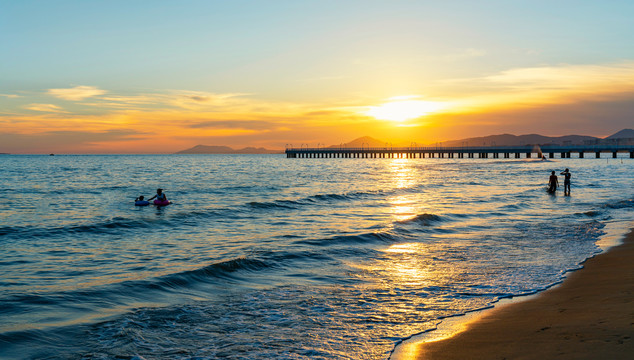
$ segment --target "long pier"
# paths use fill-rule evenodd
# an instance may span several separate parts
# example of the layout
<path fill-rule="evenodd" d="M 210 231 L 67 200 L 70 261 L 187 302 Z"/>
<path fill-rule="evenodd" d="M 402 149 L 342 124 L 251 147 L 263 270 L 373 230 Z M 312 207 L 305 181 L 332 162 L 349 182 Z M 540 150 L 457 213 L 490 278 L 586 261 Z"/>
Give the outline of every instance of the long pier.
<path fill-rule="evenodd" d="M 297 148 L 287 148 L 285 151 L 287 158 L 466 158 L 530 158 L 535 154 L 537 158 L 547 157 L 554 158 L 558 155 L 562 158 L 571 158 L 571 153 L 576 153 L 578 158 L 584 158 L 587 153 L 594 154 L 595 158 L 600 158 L 602 153 L 609 153 L 616 159 L 619 152 L 629 152 L 629 157 L 634 159 L 634 145 L 545 145 L 541 146 L 533 145 L 523 146 L 494 146 L 472 147 L 383 147 L 339 148 L 328 147 L 314 148 L 305 147 Z"/>

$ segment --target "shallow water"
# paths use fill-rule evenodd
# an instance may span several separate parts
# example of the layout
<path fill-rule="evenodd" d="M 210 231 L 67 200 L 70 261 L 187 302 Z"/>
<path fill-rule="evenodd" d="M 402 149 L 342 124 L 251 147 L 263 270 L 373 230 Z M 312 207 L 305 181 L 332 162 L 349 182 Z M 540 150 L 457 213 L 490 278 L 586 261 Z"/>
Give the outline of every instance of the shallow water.
<path fill-rule="evenodd" d="M 624 233 L 632 222 L 634 161 L 630 159 L 558 159 L 546 162 L 523 159 L 288 159 L 279 155 L 189 155 L 131 156 L 0 156 L 0 331 L 0 357 L 33 358 L 195 358 L 384 359 L 399 340 L 434 326 L 438 318 L 483 307 L 500 298 L 539 291 L 560 280 L 564 273 L 599 251 L 597 240 Z M 573 172 L 572 196 L 548 195 L 544 188 L 551 170 L 561 171 L 567 167 Z M 134 207 L 134 197 L 152 195 L 157 187 L 162 187 L 173 204 L 166 207 Z"/>

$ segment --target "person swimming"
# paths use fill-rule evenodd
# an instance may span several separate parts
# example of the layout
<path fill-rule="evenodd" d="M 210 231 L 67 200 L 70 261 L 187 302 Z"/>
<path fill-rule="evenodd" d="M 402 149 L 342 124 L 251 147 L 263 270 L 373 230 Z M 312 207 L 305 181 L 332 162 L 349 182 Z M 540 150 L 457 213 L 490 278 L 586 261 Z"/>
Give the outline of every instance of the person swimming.
<path fill-rule="evenodd" d="M 149 201 L 145 200 L 143 194 L 135 199 L 135 205 L 138 206 L 145 206 L 150 204 Z"/>
<path fill-rule="evenodd" d="M 169 202 L 165 194 L 164 192 L 163 194 L 163 189 L 159 188 L 155 191 L 158 193 L 154 195 L 154 196 L 147 200 L 150 201 L 154 199 L 155 199 L 154 202 L 156 204 L 168 204 Z"/>

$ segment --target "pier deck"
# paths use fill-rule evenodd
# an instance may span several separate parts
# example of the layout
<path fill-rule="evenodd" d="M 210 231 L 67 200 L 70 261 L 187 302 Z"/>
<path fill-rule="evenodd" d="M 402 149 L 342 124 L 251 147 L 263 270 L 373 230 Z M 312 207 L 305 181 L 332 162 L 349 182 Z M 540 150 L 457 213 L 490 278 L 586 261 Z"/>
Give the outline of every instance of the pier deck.
<path fill-rule="evenodd" d="M 525 146 L 497 146 L 475 147 L 382 147 L 342 148 L 310 148 L 306 147 L 298 148 L 287 148 L 285 151 L 287 158 L 426 158 L 517 158 L 530 158 L 535 154 L 539 159 L 543 156 L 554 158 L 558 155 L 562 158 L 570 158 L 573 152 L 580 158 L 584 158 L 586 153 L 594 154 L 595 158 L 600 158 L 602 153 L 610 153 L 614 159 L 619 152 L 629 153 L 629 158 L 634 158 L 634 145 L 570 145 L 566 146 L 556 145 L 547 145 L 541 146 L 527 145 Z"/>

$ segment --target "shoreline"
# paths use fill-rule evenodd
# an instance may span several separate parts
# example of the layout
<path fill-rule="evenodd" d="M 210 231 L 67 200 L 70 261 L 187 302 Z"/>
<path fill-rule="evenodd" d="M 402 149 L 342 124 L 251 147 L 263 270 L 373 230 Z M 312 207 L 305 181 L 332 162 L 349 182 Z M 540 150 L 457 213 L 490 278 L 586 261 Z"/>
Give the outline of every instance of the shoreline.
<path fill-rule="evenodd" d="M 634 229 L 630 229 L 619 244 L 584 261 L 581 269 L 570 272 L 562 282 L 536 294 L 500 300 L 490 308 L 440 320 L 438 328 L 413 336 L 397 345 L 390 356 L 389 360 L 470 359 L 529 359 L 544 358 L 575 359 L 595 358 L 630 359 L 634 353 Z"/>

